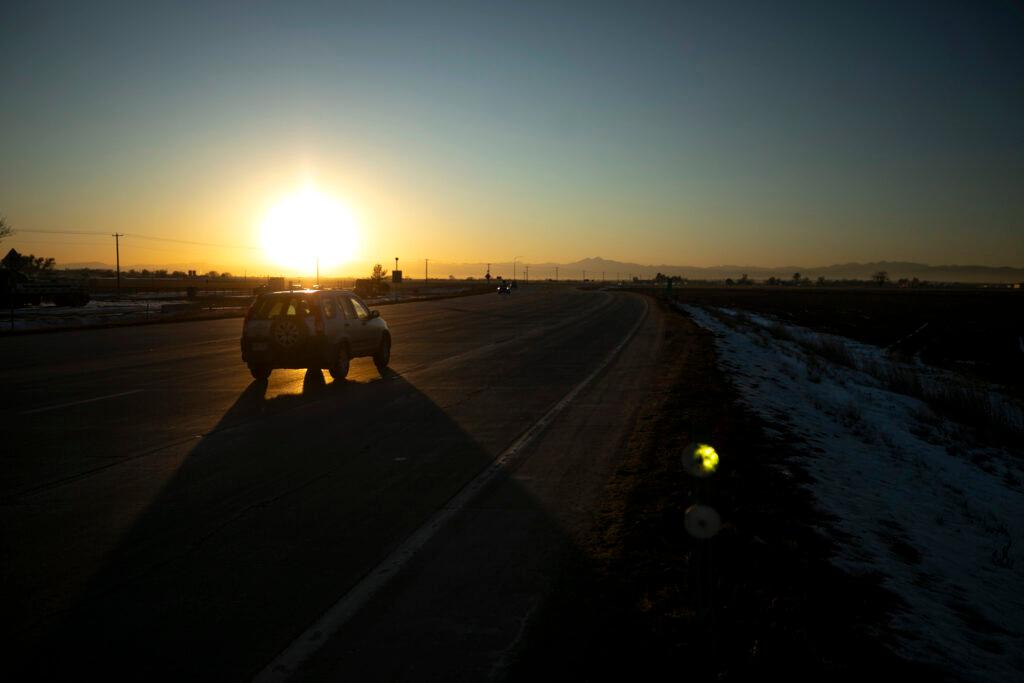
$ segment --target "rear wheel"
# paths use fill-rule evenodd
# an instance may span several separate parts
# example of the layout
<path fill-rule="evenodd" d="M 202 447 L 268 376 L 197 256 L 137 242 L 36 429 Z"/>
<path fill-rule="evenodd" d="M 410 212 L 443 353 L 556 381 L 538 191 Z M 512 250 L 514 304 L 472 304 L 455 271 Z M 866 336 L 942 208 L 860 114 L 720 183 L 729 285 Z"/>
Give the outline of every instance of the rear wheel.
<path fill-rule="evenodd" d="M 308 335 L 308 331 L 303 320 L 294 316 L 280 316 L 272 322 L 270 330 L 270 341 L 274 346 L 283 351 L 291 351 L 299 347 Z"/>
<path fill-rule="evenodd" d="M 255 380 L 265 380 L 269 378 L 272 370 L 269 366 L 250 364 L 248 367 Z"/>
<path fill-rule="evenodd" d="M 375 365 L 379 371 L 383 371 L 388 366 L 390 359 L 391 340 L 389 335 L 384 335 L 381 340 L 380 346 L 374 355 L 373 360 Z"/>
<path fill-rule="evenodd" d="M 339 345 L 332 364 L 328 369 L 331 376 L 334 380 L 343 380 L 349 372 L 350 362 L 349 354 L 346 346 L 343 344 Z"/>

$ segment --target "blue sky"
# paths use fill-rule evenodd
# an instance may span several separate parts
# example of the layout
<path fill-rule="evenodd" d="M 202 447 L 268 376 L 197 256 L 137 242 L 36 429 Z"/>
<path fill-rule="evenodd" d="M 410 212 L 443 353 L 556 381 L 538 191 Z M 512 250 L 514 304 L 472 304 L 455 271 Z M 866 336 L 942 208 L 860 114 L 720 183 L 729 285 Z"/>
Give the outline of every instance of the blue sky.
<path fill-rule="evenodd" d="M 0 80 L 7 95 L 0 110 L 0 211 L 16 229 L 119 231 L 250 246 L 268 202 L 308 178 L 350 205 L 364 229 L 360 257 L 371 262 L 393 252 L 449 260 L 486 261 L 523 253 L 530 260 L 571 260 L 590 255 L 652 263 L 783 265 L 884 259 L 1024 266 L 1024 9 L 1014 3 L 651 3 L 377 3 L 5 4 L 0 17 Z M 66 261 L 108 250 L 104 241 L 80 238 L 74 245 L 24 233 Z M 244 249 L 217 257 L 243 259 Z"/>

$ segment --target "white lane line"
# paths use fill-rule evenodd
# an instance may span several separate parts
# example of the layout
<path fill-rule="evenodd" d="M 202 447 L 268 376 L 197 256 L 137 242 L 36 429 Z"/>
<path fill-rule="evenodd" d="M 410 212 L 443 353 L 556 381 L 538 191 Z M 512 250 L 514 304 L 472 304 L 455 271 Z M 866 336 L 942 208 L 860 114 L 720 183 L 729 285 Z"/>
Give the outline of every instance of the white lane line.
<path fill-rule="evenodd" d="M 494 461 L 457 493 L 425 523 L 408 537 L 379 564 L 366 575 L 254 678 L 254 683 L 263 683 L 289 680 L 338 630 L 364 607 L 446 523 L 454 517 L 494 479 L 512 465 L 521 453 L 617 356 L 633 337 L 647 317 L 650 305 L 643 299 L 644 309 L 636 323 L 619 344 L 601 361 L 597 367 L 526 431 Z"/>
<path fill-rule="evenodd" d="M 45 412 L 83 404 L 92 403 L 118 397 L 144 392 L 143 388 L 129 391 L 71 402 L 19 412 L 20 415 L 27 415 Z"/>

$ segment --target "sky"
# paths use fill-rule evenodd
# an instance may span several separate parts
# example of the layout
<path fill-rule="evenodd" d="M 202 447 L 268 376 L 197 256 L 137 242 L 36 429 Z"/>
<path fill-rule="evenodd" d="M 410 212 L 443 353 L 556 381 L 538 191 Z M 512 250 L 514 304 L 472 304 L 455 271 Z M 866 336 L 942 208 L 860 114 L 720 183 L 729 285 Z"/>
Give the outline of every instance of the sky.
<path fill-rule="evenodd" d="M 408 260 L 568 262 L 592 255 L 638 263 L 788 265 L 882 260 L 1024 266 L 1024 5 L 1018 2 L 906 3 L 563 3 L 545 2 L 377 3 L 94 3 L 5 2 L 0 10 L 0 213 L 17 232 L 1 244 L 68 262 L 113 261 L 113 232 L 121 233 L 121 264 L 200 264 L 253 273 L 283 267 L 264 246 L 267 215 L 296 194 L 313 188 L 351 218 L 343 250 L 323 255 L 333 270 L 357 273 L 398 256 Z"/>

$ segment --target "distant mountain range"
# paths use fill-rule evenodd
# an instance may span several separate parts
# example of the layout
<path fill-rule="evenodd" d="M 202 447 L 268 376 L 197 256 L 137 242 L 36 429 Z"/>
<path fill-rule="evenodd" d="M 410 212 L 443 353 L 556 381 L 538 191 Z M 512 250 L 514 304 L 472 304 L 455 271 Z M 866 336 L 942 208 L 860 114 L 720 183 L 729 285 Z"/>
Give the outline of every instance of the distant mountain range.
<path fill-rule="evenodd" d="M 560 280 L 583 279 L 600 280 L 628 279 L 634 276 L 645 279 L 653 278 L 658 272 L 694 280 L 713 280 L 738 279 L 745 274 L 753 280 L 762 281 L 772 277 L 791 279 L 795 272 L 813 280 L 823 276 L 828 280 L 866 280 L 879 271 L 886 271 L 891 281 L 905 278 L 936 282 L 991 283 L 1024 282 L 1024 268 L 971 265 L 932 265 L 910 262 L 889 262 L 849 263 L 812 267 L 795 265 L 778 267 L 727 265 L 704 267 L 665 264 L 645 265 L 591 257 L 568 263 L 533 263 L 518 261 L 515 267 L 516 278 L 525 279 L 528 267 L 530 279 L 542 280 L 556 277 L 556 269 Z M 487 263 L 450 263 L 432 260 L 429 266 L 431 279 L 452 276 L 457 278 L 482 277 L 487 271 Z M 185 270 L 194 269 L 200 272 L 224 269 L 208 264 L 182 264 L 142 265 L 135 264 L 122 267 L 123 271 L 148 269 Z M 490 263 L 491 276 L 513 277 L 513 263 Z M 113 264 L 87 262 L 58 264 L 59 268 L 113 269 Z M 422 262 L 415 261 L 415 269 L 403 268 L 406 278 L 419 279 L 422 275 Z M 241 269 L 231 269 L 234 274 L 241 274 Z"/>

